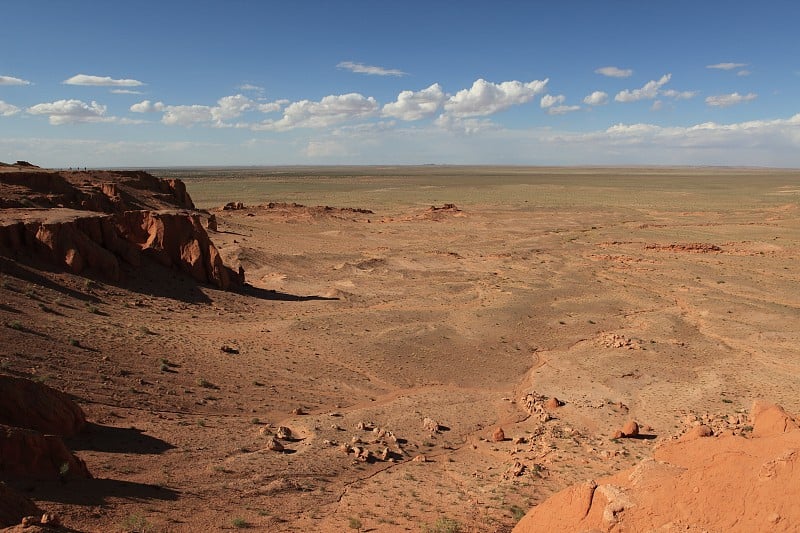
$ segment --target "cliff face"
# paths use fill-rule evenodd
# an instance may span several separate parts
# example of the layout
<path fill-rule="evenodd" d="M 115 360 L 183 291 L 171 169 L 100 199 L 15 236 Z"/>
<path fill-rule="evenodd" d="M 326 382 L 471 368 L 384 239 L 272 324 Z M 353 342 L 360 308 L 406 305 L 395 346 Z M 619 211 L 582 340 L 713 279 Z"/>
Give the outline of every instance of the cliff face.
<path fill-rule="evenodd" d="M 91 272 L 114 281 L 121 280 L 123 263 L 137 268 L 147 257 L 165 266 L 178 269 L 198 281 L 226 289 L 240 281 L 239 275 L 224 265 L 218 251 L 209 238 L 198 214 L 183 182 L 157 178 L 143 171 L 111 172 L 107 171 L 65 172 L 10 167 L 0 170 L 0 253 L 18 258 L 29 255 L 62 267 L 75 274 Z"/>
<path fill-rule="evenodd" d="M 58 265 L 75 274 L 90 272 L 118 282 L 122 275 L 121 262 L 134 267 L 141 265 L 144 256 L 165 266 L 175 268 L 189 275 L 198 282 L 211 284 L 223 289 L 229 288 L 239 277 L 223 264 L 218 251 L 210 240 L 197 215 L 183 211 L 130 211 L 112 214 L 96 214 L 64 209 L 47 210 L 8 210 L 0 224 L 0 248 L 8 255 L 31 255 L 52 264 Z"/>

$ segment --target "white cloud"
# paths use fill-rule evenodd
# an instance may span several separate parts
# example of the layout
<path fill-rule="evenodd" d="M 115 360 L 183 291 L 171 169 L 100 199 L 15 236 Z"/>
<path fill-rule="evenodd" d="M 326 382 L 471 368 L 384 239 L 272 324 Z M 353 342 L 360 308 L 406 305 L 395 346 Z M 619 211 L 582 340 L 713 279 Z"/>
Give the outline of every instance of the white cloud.
<path fill-rule="evenodd" d="M 180 105 L 178 106 L 165 106 L 163 110 L 164 112 L 161 122 L 167 125 L 190 126 L 200 123 L 206 123 L 211 122 L 213 118 L 210 106 L 200 105 Z"/>
<path fill-rule="evenodd" d="M 662 90 L 659 94 L 663 96 L 680 100 L 683 99 L 691 99 L 697 95 L 697 91 L 678 91 L 671 89 L 666 90 Z"/>
<path fill-rule="evenodd" d="M 594 72 L 608 77 L 625 78 L 630 77 L 633 73 L 633 69 L 621 69 L 615 66 L 608 66 L 596 69 Z"/>
<path fill-rule="evenodd" d="M 79 74 L 61 82 L 68 85 L 91 86 L 104 86 L 133 87 L 145 85 L 143 82 L 133 79 L 116 79 L 106 76 L 98 76 Z"/>
<path fill-rule="evenodd" d="M 506 109 L 512 106 L 527 103 L 544 90 L 549 80 L 536 80 L 526 83 L 515 81 L 508 81 L 497 84 L 479 78 L 473 84 L 471 88 L 459 91 L 445 102 L 444 107 L 446 112 L 456 117 L 486 116 Z"/>
<path fill-rule="evenodd" d="M 256 107 L 257 110 L 263 113 L 270 113 L 280 111 L 285 105 L 289 103 L 289 100 L 282 99 L 277 101 L 258 104 Z"/>
<path fill-rule="evenodd" d="M 710 96 L 705 99 L 706 105 L 717 107 L 726 107 L 742 103 L 751 101 L 757 98 L 757 94 L 753 93 L 749 93 L 745 95 L 741 95 L 737 92 L 734 93 Z"/>
<path fill-rule="evenodd" d="M 394 76 L 398 77 L 407 75 L 407 73 L 397 69 L 387 69 L 382 67 L 366 65 L 360 63 L 349 61 L 344 61 L 337 64 L 337 68 L 350 71 L 355 73 L 359 73 L 371 75 L 386 76 Z"/>
<path fill-rule="evenodd" d="M 632 90 L 624 90 L 619 92 L 615 97 L 615 101 L 625 103 L 638 101 L 646 99 L 654 99 L 658 94 L 659 89 L 671 80 L 671 74 L 666 74 L 657 81 L 652 79 L 641 88 Z"/>
<path fill-rule="evenodd" d="M 499 126 L 489 119 L 463 118 L 453 116 L 445 113 L 440 115 L 434 122 L 436 126 L 442 129 L 456 133 L 462 133 L 470 135 L 492 130 L 498 130 Z"/>
<path fill-rule="evenodd" d="M 603 105 L 607 104 L 608 100 L 608 94 L 602 91 L 595 91 L 583 98 L 583 102 L 588 105 Z"/>
<path fill-rule="evenodd" d="M 249 98 L 240 94 L 223 97 L 218 100 L 217 105 L 211 109 L 212 118 L 218 122 L 223 122 L 240 116 L 245 112 L 254 108 L 254 102 Z"/>
<path fill-rule="evenodd" d="M 708 69 L 726 70 L 731 70 L 738 69 L 749 65 L 746 63 L 741 63 L 726 62 L 722 63 L 708 65 L 705 67 Z"/>
<path fill-rule="evenodd" d="M 107 107 L 98 103 L 93 101 L 89 104 L 79 100 L 72 99 L 70 100 L 59 100 L 54 102 L 38 104 L 28 108 L 27 113 L 35 115 L 47 115 L 51 125 L 60 125 L 73 123 L 94 122 L 109 122 L 117 120 L 113 117 L 105 117 Z"/>
<path fill-rule="evenodd" d="M 11 116 L 18 113 L 20 109 L 17 107 L 0 100 L 0 116 Z"/>
<path fill-rule="evenodd" d="M 663 109 L 664 105 L 663 101 L 659 100 L 655 100 L 652 105 L 650 109 L 652 110 L 650 111 L 659 111 Z"/>
<path fill-rule="evenodd" d="M 148 113 L 161 112 L 165 109 L 165 105 L 161 102 L 156 102 L 154 103 L 149 100 L 145 100 L 138 103 L 134 104 L 130 106 L 130 111 L 137 113 Z"/>
<path fill-rule="evenodd" d="M 444 92 L 439 84 L 435 83 L 425 89 L 416 92 L 408 90 L 400 92 L 396 101 L 388 104 L 384 105 L 382 112 L 383 116 L 393 117 L 406 121 L 410 121 L 419 120 L 431 116 L 438 110 L 445 98 Z"/>
<path fill-rule="evenodd" d="M 266 121 L 253 126 L 253 130 L 269 130 L 280 131 L 298 128 L 323 128 L 351 120 L 367 118 L 372 116 L 378 111 L 379 105 L 373 97 L 366 97 L 358 93 L 351 93 L 342 95 L 332 95 L 326 96 L 319 101 L 303 100 L 289 104 L 285 109 L 283 117 L 276 121 Z"/>
<path fill-rule="evenodd" d="M 566 106 L 568 105 L 558 105 L 556 106 L 552 106 L 547 109 L 547 113 L 550 115 L 560 115 L 580 110 L 582 108 L 577 105 Z"/>
<path fill-rule="evenodd" d="M 238 90 L 259 92 L 260 93 L 264 91 L 264 88 L 259 86 L 247 83 L 237 86 Z"/>
<path fill-rule="evenodd" d="M 141 91 L 126 89 L 111 89 L 109 92 L 113 94 L 119 94 L 140 95 L 144 93 Z"/>
<path fill-rule="evenodd" d="M 546 94 L 541 98 L 540 103 L 540 107 L 544 109 L 549 108 L 555 105 L 562 104 L 565 100 L 565 95 L 558 95 L 554 96 L 549 94 Z"/>
<path fill-rule="evenodd" d="M 0 85 L 29 85 L 32 83 L 26 80 L 14 77 L 8 76 L 0 76 Z"/>
<path fill-rule="evenodd" d="M 744 69 L 737 72 L 737 76 L 744 77 L 751 75 L 751 71 L 747 70 L 748 69 Z"/>

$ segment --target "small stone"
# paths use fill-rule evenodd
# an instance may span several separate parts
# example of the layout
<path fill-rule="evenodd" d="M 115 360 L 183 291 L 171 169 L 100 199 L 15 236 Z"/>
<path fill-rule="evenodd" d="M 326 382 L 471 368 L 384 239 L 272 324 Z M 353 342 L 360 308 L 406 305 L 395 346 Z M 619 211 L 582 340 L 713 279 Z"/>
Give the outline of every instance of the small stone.
<path fill-rule="evenodd" d="M 564 404 L 557 399 L 558 398 L 552 397 L 545 402 L 545 408 L 552 410 L 557 408 Z"/>
<path fill-rule="evenodd" d="M 776 524 L 781 520 L 781 516 L 777 513 L 772 513 L 767 519 L 769 523 Z"/>
<path fill-rule="evenodd" d="M 388 448 L 384 448 L 380 454 L 379 457 L 382 461 L 386 461 L 388 460 L 390 456 L 390 452 Z"/>
<path fill-rule="evenodd" d="M 633 437 L 639 435 L 639 425 L 634 421 L 629 421 L 623 426 L 622 431 L 625 437 Z"/>
<path fill-rule="evenodd" d="M 492 436 L 492 441 L 495 442 L 501 442 L 505 440 L 505 435 L 503 429 L 500 427 L 498 427 L 493 431 Z"/>
<path fill-rule="evenodd" d="M 441 425 L 436 421 L 426 416 L 423 420 L 423 427 L 427 430 L 432 433 L 437 433 L 441 430 Z"/>
<path fill-rule="evenodd" d="M 284 451 L 284 446 L 274 437 L 271 436 L 267 438 L 266 444 L 266 448 L 271 451 L 280 452 Z"/>
<path fill-rule="evenodd" d="M 419 454 L 421 455 L 416 455 L 412 460 L 412 462 L 427 462 L 427 459 L 425 455 Z"/>
<path fill-rule="evenodd" d="M 613 434 L 611 438 L 614 439 L 614 440 L 623 438 L 625 436 L 623 432 L 619 430 L 616 430 Z"/>
<path fill-rule="evenodd" d="M 524 437 L 520 436 L 513 439 L 512 443 L 515 445 L 523 444 L 527 442 L 527 439 Z"/>
<path fill-rule="evenodd" d="M 22 518 L 21 523 L 24 527 L 26 527 L 34 525 L 39 524 L 39 518 L 35 516 L 27 516 Z"/>
<path fill-rule="evenodd" d="M 305 414 L 304 410 L 300 407 L 297 407 L 292 410 L 292 414 L 295 415 L 303 415 Z"/>
<path fill-rule="evenodd" d="M 271 436 L 272 434 L 272 432 L 270 428 L 265 426 L 259 429 L 259 434 L 263 436 Z"/>
<path fill-rule="evenodd" d="M 292 432 L 290 428 L 283 426 L 281 426 L 277 428 L 276 434 L 277 438 L 285 440 L 288 439 L 292 438 Z"/>
<path fill-rule="evenodd" d="M 59 526 L 61 522 L 59 517 L 53 513 L 44 513 L 41 518 L 40 523 L 44 525 Z"/>

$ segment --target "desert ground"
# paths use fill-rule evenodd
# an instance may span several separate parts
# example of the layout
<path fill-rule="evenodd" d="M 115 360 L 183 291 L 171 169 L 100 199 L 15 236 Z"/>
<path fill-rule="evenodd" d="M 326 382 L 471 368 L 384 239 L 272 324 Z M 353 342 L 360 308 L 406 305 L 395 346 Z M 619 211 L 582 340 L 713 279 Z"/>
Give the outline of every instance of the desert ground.
<path fill-rule="evenodd" d="M 24 256 L 0 253 L 0 364 L 2 373 L 34 380 L 71 394 L 86 413 L 89 429 L 66 441 L 94 478 L 17 482 L 12 485 L 72 531 L 201 531 L 247 529 L 266 531 L 510 531 L 528 510 L 569 485 L 617 473 L 653 455 L 654 448 L 699 424 L 747 437 L 752 401 L 764 399 L 800 413 L 800 280 L 796 263 L 800 250 L 800 171 L 724 168 L 549 168 L 420 166 L 416 167 L 332 167 L 152 169 L 154 176 L 182 179 L 203 220 L 217 219 L 208 235 L 228 267 L 245 270 L 246 285 L 223 290 L 157 264 L 144 263 L 113 282 L 96 273 L 75 274 Z M 639 439 L 614 436 L 630 420 L 639 423 Z"/>

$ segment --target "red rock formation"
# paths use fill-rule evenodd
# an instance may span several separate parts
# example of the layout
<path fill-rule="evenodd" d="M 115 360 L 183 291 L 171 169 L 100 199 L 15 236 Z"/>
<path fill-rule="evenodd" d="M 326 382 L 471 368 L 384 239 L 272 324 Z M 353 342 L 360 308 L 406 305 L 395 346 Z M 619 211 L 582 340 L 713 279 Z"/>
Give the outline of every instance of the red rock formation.
<path fill-rule="evenodd" d="M 91 476 L 84 462 L 69 451 L 60 436 L 43 434 L 33 430 L 14 427 L 0 424 L 0 478 L 24 478 L 48 480 L 53 480 L 69 478 L 90 478 Z"/>
<path fill-rule="evenodd" d="M 33 502 L 12 490 L 3 483 L 0 483 L 0 527 L 8 527 L 18 525 L 25 516 L 42 516 L 43 511 L 34 504 Z"/>
<path fill-rule="evenodd" d="M 202 226 L 199 215 L 183 211 L 133 211 L 109 215 L 99 215 L 65 209 L 45 210 L 8 210 L 0 221 L 0 252 L 19 254 L 27 253 L 78 274 L 89 270 L 117 282 L 121 277 L 120 259 L 129 265 L 140 266 L 142 253 L 166 266 L 177 268 L 201 283 L 209 283 L 226 290 L 241 277 L 224 265 L 218 251 Z"/>
<path fill-rule="evenodd" d="M 73 436 L 79 433 L 86 425 L 86 419 L 83 410 L 66 394 L 43 384 L 37 383 L 26 379 L 0 375 L 0 423 L 34 430 L 44 433 L 65 436 Z"/>
<path fill-rule="evenodd" d="M 553 496 L 530 511 L 515 527 L 514 533 L 565 531 L 716 531 L 737 532 L 768 531 L 794 531 L 800 521 L 800 430 L 794 419 L 777 406 L 758 403 L 753 407 L 754 429 L 752 438 L 729 435 L 700 437 L 710 432 L 701 429 L 688 438 L 668 442 L 655 450 L 653 459 L 648 459 L 631 469 L 611 477 L 571 487 Z"/>

